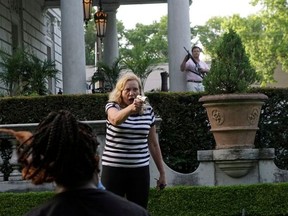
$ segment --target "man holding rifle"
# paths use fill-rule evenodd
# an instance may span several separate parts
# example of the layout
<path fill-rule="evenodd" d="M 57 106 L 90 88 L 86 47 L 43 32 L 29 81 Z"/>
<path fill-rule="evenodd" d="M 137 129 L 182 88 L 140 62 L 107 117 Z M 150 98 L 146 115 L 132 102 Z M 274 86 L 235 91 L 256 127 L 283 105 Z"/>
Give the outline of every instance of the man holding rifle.
<path fill-rule="evenodd" d="M 200 56 L 201 48 L 197 46 L 193 46 L 191 50 L 193 54 L 190 54 L 188 50 L 184 47 L 184 48 L 187 52 L 188 53 L 183 60 L 183 61 L 180 66 L 181 71 L 186 73 L 187 89 L 189 91 L 195 92 L 199 92 L 204 91 L 204 86 L 202 82 L 205 75 L 209 72 L 209 68 L 207 64 L 203 61 L 200 60 Z"/>

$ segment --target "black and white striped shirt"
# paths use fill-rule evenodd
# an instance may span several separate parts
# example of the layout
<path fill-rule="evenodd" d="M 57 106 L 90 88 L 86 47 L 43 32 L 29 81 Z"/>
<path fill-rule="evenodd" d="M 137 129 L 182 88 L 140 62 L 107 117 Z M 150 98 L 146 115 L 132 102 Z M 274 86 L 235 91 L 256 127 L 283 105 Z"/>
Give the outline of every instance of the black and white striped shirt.
<path fill-rule="evenodd" d="M 123 167 L 130 168 L 148 166 L 150 156 L 148 148 L 148 136 L 150 128 L 155 124 L 155 115 L 153 110 L 151 106 L 146 106 L 143 115 L 131 115 L 121 124 L 116 126 L 111 124 L 107 118 L 106 120 L 106 143 L 103 154 L 102 159 L 102 165 L 110 166 L 115 167 Z M 110 102 L 106 104 L 105 110 L 107 114 L 108 108 L 114 107 L 119 110 L 122 108 L 116 103 Z"/>

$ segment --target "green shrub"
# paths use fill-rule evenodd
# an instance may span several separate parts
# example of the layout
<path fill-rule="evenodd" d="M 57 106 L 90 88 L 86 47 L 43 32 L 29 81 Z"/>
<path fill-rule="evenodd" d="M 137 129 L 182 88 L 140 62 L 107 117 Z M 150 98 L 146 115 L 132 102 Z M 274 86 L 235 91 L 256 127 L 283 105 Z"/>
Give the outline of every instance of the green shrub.
<path fill-rule="evenodd" d="M 159 131 L 159 139 L 164 159 L 168 166 L 174 170 L 183 173 L 190 173 L 196 170 L 199 164 L 197 160 L 197 150 L 213 150 L 215 143 L 212 135 L 210 132 L 210 127 L 204 107 L 198 101 L 202 94 L 200 93 L 176 93 L 161 92 L 157 93 L 147 93 L 150 102 L 158 116 L 162 118 Z M 105 120 L 106 117 L 104 108 L 108 98 L 107 94 L 88 94 L 83 95 L 59 95 L 36 97 L 0 97 L 0 124 L 33 123 L 38 122 L 52 110 L 67 109 L 71 111 L 80 120 Z M 275 164 L 282 169 L 288 169 L 288 129 L 287 125 L 288 117 L 288 94 L 287 89 L 269 89 L 255 88 L 248 92 L 261 92 L 269 97 L 263 106 L 259 124 L 259 129 L 256 135 L 255 144 L 256 148 L 275 148 Z"/>
<path fill-rule="evenodd" d="M 205 87 L 205 91 L 209 94 L 234 93 L 246 92 L 249 87 L 250 86 L 260 79 L 259 78 L 255 70 L 251 65 L 248 57 L 246 53 L 240 37 L 234 30 L 231 29 L 223 34 L 220 41 L 217 45 L 216 50 L 216 56 L 212 60 L 210 72 L 207 75 L 203 81 Z"/>
<path fill-rule="evenodd" d="M 288 189 L 288 183 L 280 183 L 276 184 L 260 184 L 246 185 L 224 186 L 183 186 L 169 187 L 164 190 L 159 191 L 151 188 L 148 206 L 148 210 L 151 216 L 234 216 L 243 215 L 244 211 L 246 216 L 273 216 L 288 215 L 288 197 L 286 192 Z M 0 216 L 17 216 L 22 215 L 40 204 L 51 198 L 54 194 L 54 192 L 27 192 L 25 193 L 0 193 Z"/>
<path fill-rule="evenodd" d="M 158 191 L 154 189 L 150 191 L 149 210 L 151 216 L 222 216 L 230 216 L 243 215 L 244 211 L 246 216 L 271 216 L 288 215 L 288 208 L 287 204 L 288 200 L 287 194 L 284 192 L 288 190 L 288 183 L 282 183 L 280 184 L 263 184 L 247 185 L 225 186 L 214 186 L 208 187 L 190 186 L 176 187 L 168 188 L 162 191 Z"/>
<path fill-rule="evenodd" d="M 22 215 L 30 210 L 44 202 L 53 196 L 54 192 L 29 192 L 25 193 L 0 193 L 0 207 L 1 205 L 0 212 L 0 216 L 18 216 Z"/>

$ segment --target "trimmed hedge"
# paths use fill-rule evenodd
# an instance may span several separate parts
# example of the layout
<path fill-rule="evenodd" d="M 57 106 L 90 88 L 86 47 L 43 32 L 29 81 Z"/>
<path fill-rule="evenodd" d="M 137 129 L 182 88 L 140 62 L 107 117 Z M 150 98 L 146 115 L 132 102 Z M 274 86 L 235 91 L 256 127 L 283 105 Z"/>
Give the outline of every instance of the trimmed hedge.
<path fill-rule="evenodd" d="M 28 192 L 24 193 L 0 193 L 0 216 L 18 216 L 22 215 L 30 210 L 36 206 L 37 206 L 44 202 L 48 199 L 53 196 L 54 192 Z"/>
<path fill-rule="evenodd" d="M 204 107 L 197 101 L 204 93 L 182 92 L 159 92 L 157 93 L 146 93 L 150 102 L 154 109 L 156 114 L 162 118 L 159 133 L 159 140 L 161 147 L 164 160 L 169 167 L 178 172 L 185 173 L 190 173 L 196 170 L 199 164 L 197 160 L 197 150 L 214 150 L 215 142 L 210 131 L 210 125 Z M 52 110 L 67 109 L 71 111 L 79 120 L 103 120 L 106 118 L 105 111 L 105 105 L 108 98 L 108 94 L 102 93 L 97 94 L 69 95 L 53 95 L 37 97 L 8 97 L 0 98 L 0 124 L 25 123 L 31 123 L 38 122 Z M 258 130 L 256 135 L 255 144 L 256 148 L 275 148 L 275 163 L 278 168 L 283 169 L 288 169 L 288 129 L 287 125 L 288 117 L 288 89 L 256 88 L 250 92 L 260 92 L 266 94 L 269 98 L 263 106 Z"/>
<path fill-rule="evenodd" d="M 225 186 L 183 186 L 169 187 L 162 191 L 158 191 L 155 189 L 151 189 L 148 210 L 151 216 L 235 216 L 239 215 L 252 216 L 273 216 L 288 215 L 288 198 L 287 194 L 288 190 L 288 183 L 278 183 L 276 184 L 259 184 L 247 185 Z M 28 192 L 26 193 L 0 193 L 0 216 L 18 216 L 23 214 L 53 196 L 54 192 Z"/>
<path fill-rule="evenodd" d="M 226 186 L 196 187 L 198 186 L 186 187 L 175 187 L 162 191 L 152 190 L 149 202 L 149 211 L 152 216 L 231 216 L 236 216 L 240 215 L 251 216 L 271 216 L 288 215 L 288 198 L 287 194 L 288 188 L 288 183 L 280 183 L 278 184 L 260 184 L 248 185 Z"/>

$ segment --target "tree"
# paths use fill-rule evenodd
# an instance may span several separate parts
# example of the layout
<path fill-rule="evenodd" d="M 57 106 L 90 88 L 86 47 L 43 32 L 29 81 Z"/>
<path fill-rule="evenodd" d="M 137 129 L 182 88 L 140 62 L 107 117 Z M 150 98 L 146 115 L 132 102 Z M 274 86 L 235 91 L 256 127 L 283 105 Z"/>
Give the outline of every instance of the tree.
<path fill-rule="evenodd" d="M 145 84 L 145 82 L 147 78 L 160 61 L 159 59 L 155 58 L 152 57 L 149 53 L 145 51 L 145 47 L 138 44 L 139 45 L 135 45 L 133 49 L 127 54 L 123 61 L 126 67 L 132 71 L 141 79 L 142 85 L 143 87 Z"/>
<path fill-rule="evenodd" d="M 122 21 L 117 21 L 117 26 L 119 46 L 119 55 L 126 67 L 131 70 L 141 78 L 143 85 L 148 76 L 153 70 L 153 68 L 157 66 L 158 63 L 163 62 L 167 62 L 168 58 L 168 50 L 167 27 L 167 15 L 161 18 L 160 22 L 155 22 L 150 25 L 136 24 L 135 29 L 126 30 L 124 26 Z M 86 60 L 86 64 L 94 65 L 95 53 L 95 32 L 94 25 L 92 25 L 92 22 L 88 22 L 85 33 Z M 96 76 L 95 79 L 103 79 L 104 77 L 99 73 L 97 78 Z M 106 69 L 102 68 L 104 71 L 109 71 L 107 67 L 115 67 L 113 65 L 111 66 L 105 65 Z M 106 78 L 110 77 L 110 73 L 106 74 Z M 108 79 L 112 80 L 115 78 L 111 77 Z M 104 65 L 101 63 L 102 67 Z"/>
<path fill-rule="evenodd" d="M 198 43 L 200 42 L 205 48 L 205 54 L 209 55 L 212 59 L 216 51 L 216 45 L 218 42 L 220 37 L 225 31 L 225 29 L 223 29 L 221 24 L 224 23 L 227 18 L 219 17 L 215 17 L 213 18 L 208 20 L 204 26 L 195 26 L 191 28 L 192 40 L 193 42 Z"/>
<path fill-rule="evenodd" d="M 263 4 L 263 9 L 255 15 L 251 15 L 246 18 L 242 18 L 238 15 L 234 15 L 231 17 L 218 17 L 210 19 L 205 26 L 196 26 L 192 28 L 193 37 L 199 37 L 199 39 L 205 48 L 205 51 L 213 57 L 215 53 L 215 46 L 222 32 L 232 28 L 240 37 L 251 62 L 251 63 L 258 73 L 262 77 L 261 84 L 264 85 L 267 83 L 274 81 L 273 75 L 276 68 L 280 63 L 282 65 L 282 69 L 288 71 L 288 23 L 287 3 L 286 0 L 254 0 L 252 5 Z"/>
<path fill-rule="evenodd" d="M 160 59 L 165 62 L 168 60 L 168 54 L 167 21 L 167 16 L 163 16 L 160 20 L 160 22 L 153 22 L 153 24 L 147 25 L 140 24 L 138 23 L 134 29 L 126 30 L 122 22 L 118 22 L 117 24 L 120 55 L 124 57 L 130 49 L 137 45 L 141 43 L 145 48 L 145 51 L 152 53 L 156 57 Z"/>
<path fill-rule="evenodd" d="M 120 37 L 122 42 L 120 46 L 120 54 L 126 67 L 135 73 L 141 79 L 143 86 L 146 80 L 149 75 L 157 65 L 161 62 L 166 62 L 168 57 L 167 26 L 167 16 L 162 17 L 159 23 L 155 22 L 150 25 L 136 24 L 135 29 L 125 30 L 120 31 Z"/>
<path fill-rule="evenodd" d="M 263 8 L 260 12 L 259 16 L 257 16 L 257 23 L 262 23 L 261 28 L 260 34 L 262 34 L 257 37 L 261 39 L 257 41 L 257 48 L 260 55 L 255 55 L 253 60 L 255 61 L 259 59 L 257 62 L 263 62 L 262 70 L 269 68 L 270 70 L 269 72 L 267 69 L 265 74 L 264 79 L 270 80 L 273 79 L 273 73 L 278 64 L 281 64 L 283 70 L 288 71 L 288 12 L 287 14 L 288 8 L 287 0 L 253 0 L 252 2 L 254 5 L 259 4 L 263 5 Z M 249 48 L 252 49 L 252 47 Z"/>
<path fill-rule="evenodd" d="M 205 89 L 209 94 L 238 93 L 244 92 L 248 89 L 250 85 L 255 83 L 257 81 L 258 77 L 254 68 L 250 64 L 249 59 L 242 44 L 241 39 L 237 33 L 230 28 L 229 31 L 224 33 L 221 37 L 221 39 L 217 45 L 216 54 L 212 61 L 210 73 L 206 76 L 203 82 Z"/>

